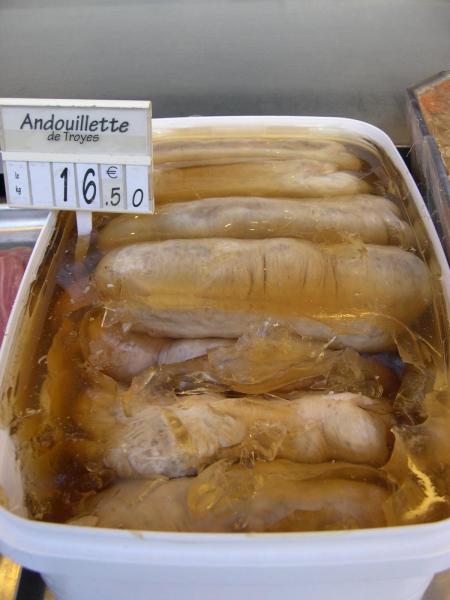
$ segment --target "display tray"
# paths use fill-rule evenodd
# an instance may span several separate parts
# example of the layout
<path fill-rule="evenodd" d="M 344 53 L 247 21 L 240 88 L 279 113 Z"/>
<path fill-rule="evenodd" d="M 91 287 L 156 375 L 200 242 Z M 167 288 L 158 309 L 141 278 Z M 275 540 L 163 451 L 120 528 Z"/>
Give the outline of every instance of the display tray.
<path fill-rule="evenodd" d="M 39 576 L 31 572 L 24 569 L 21 577 L 14 591 L 14 595 L 8 597 L 20 599 L 21 600 L 27 598 L 51 598 L 51 595 L 46 591 L 43 583 Z M 427 600 L 431 599 L 436 600 L 446 598 L 445 594 L 436 595 L 436 589 L 441 589 L 445 590 L 446 584 L 442 589 L 441 576 L 436 579 L 437 583 L 432 585 L 426 596 Z M 13 569 L 11 562 L 8 568 Z M 7 566 L 7 562 L 5 560 L 5 566 Z"/>
<path fill-rule="evenodd" d="M 54 600 L 54 597 L 46 587 L 44 582 L 39 574 L 30 570 L 21 567 L 6 557 L 0 557 L 0 591 L 2 600 Z M 44 211 L 28 210 L 23 209 L 11 210 L 4 204 L 4 197 L 0 202 L 0 246 L 4 248 L 14 246 L 33 245 L 36 240 L 40 230 L 44 223 L 47 215 Z M 423 600 L 446 600 L 450 593 L 450 570 L 436 576 L 423 597 Z M 411 158 L 410 147 L 406 146 L 397 147 L 409 170 L 411 170 Z"/>
<path fill-rule="evenodd" d="M 450 240 L 449 236 L 450 216 L 450 186 L 449 171 L 450 165 L 449 148 L 446 141 L 448 133 L 449 121 L 450 71 L 444 71 L 432 77 L 409 89 L 407 93 L 407 118 L 412 141 L 411 152 L 411 170 L 421 191 L 434 222 L 448 259 L 450 259 Z"/>
<path fill-rule="evenodd" d="M 39 574 L 21 567 L 6 557 L 0 557 L 0 590 L 3 600 L 53 600 L 54 596 L 45 586 L 44 582 Z M 0 247 L 5 248 L 13 246 L 33 245 L 45 221 L 47 215 L 44 211 L 17 209 L 9 209 L 4 202 L 0 202 Z M 446 600 L 450 592 L 450 570 L 436 575 L 422 600 Z M 401 145 L 398 149 L 407 166 L 411 171 L 411 160 L 410 147 Z"/>

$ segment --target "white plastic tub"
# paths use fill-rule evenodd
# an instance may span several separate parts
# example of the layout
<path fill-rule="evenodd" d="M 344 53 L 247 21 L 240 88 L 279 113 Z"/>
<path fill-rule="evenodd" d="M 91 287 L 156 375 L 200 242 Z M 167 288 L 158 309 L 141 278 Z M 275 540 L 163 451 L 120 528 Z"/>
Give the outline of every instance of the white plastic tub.
<path fill-rule="evenodd" d="M 420 598 L 435 573 L 450 567 L 450 519 L 430 524 L 367 530 L 315 533 L 263 534 L 206 534 L 134 532 L 80 527 L 35 522 L 20 516 L 22 499 L 20 478 L 16 469 L 13 444 L 4 431 L 0 439 L 0 483 L 6 492 L 12 512 L 0 507 L 0 550 L 28 568 L 41 572 L 46 582 L 59 600 L 116 600 L 124 598 L 170 600 L 246 600 L 250 597 L 266 600 L 290 599 L 377 600 L 381 599 L 411 600 Z M 374 143 L 385 151 L 406 182 L 426 232 L 434 247 L 448 309 L 450 294 L 450 277 L 448 267 L 432 222 L 417 188 L 390 139 L 381 131 L 365 123 L 345 119 L 285 117 L 227 117 L 153 120 L 154 130 L 203 126 L 268 128 L 284 126 L 333 129 L 357 135 Z M 30 289 L 56 227 L 57 217 L 54 212 L 49 217 L 34 250 L 13 311 L 0 357 L 2 415 L 6 412 L 8 402 L 13 402 L 15 382 L 21 369 L 27 370 L 22 342 L 32 331 L 29 314 L 25 310 Z M 45 310 L 45 296 L 35 310 Z"/>

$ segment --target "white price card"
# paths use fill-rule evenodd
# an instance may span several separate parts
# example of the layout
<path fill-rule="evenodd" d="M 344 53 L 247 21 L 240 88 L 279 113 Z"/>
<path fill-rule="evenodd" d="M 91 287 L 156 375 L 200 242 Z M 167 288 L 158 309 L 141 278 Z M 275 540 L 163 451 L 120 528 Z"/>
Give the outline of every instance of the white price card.
<path fill-rule="evenodd" d="M 86 164 L 82 163 L 76 165 L 78 196 L 78 206 L 85 209 L 92 210 L 100 208 L 101 204 L 100 197 L 100 190 L 98 174 L 98 168 L 96 164 Z"/>
<path fill-rule="evenodd" d="M 35 207 L 41 207 L 46 208 L 53 205 L 53 196 L 51 170 L 51 164 L 47 162 L 41 162 L 29 161 L 28 166 L 30 180 L 32 204 Z"/>
<path fill-rule="evenodd" d="M 150 206 L 148 190 L 146 183 L 148 179 L 148 167 L 127 165 L 126 168 L 126 178 L 127 196 L 130 212 L 153 212 L 154 210 L 153 206 Z"/>
<path fill-rule="evenodd" d="M 55 162 L 53 165 L 53 184 L 55 207 L 62 209 L 77 209 L 77 198 L 75 178 L 75 168 L 74 164 L 68 163 L 59 163 Z"/>
<path fill-rule="evenodd" d="M 29 185 L 28 166 L 26 162 L 22 161 L 8 161 L 4 170 L 7 182 L 7 193 L 9 204 L 12 206 L 27 206 L 31 205 L 31 198 Z"/>
<path fill-rule="evenodd" d="M 152 185 L 151 102 L 60 100 L 0 99 L 0 147 L 4 161 L 8 203 L 12 206 L 83 211 L 130 212 L 154 212 Z"/>
<path fill-rule="evenodd" d="M 124 169 L 122 165 L 110 164 L 101 165 L 101 180 L 103 204 L 111 211 L 123 212 L 127 210 L 126 203 L 126 191 L 124 185 Z"/>

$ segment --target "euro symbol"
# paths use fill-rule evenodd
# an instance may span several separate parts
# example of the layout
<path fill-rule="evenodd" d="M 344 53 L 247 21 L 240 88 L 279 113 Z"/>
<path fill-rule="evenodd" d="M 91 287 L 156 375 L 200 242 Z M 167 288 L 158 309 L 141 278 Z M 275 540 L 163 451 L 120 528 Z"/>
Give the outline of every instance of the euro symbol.
<path fill-rule="evenodd" d="M 117 172 L 118 170 L 116 166 L 109 166 L 106 172 L 109 177 L 113 179 L 117 178 Z"/>

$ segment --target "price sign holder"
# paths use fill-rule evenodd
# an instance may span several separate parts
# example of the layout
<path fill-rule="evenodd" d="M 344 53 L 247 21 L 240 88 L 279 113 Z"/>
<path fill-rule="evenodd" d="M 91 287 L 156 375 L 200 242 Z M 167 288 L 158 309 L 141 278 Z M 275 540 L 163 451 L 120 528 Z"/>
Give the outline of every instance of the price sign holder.
<path fill-rule="evenodd" d="M 79 234 L 88 235 L 89 225 L 92 221 L 92 212 L 154 212 L 154 205 L 151 174 L 152 160 L 151 127 L 151 103 L 146 101 L 118 101 L 23 99 L 0 99 L 0 138 L 8 205 L 15 207 L 67 210 L 76 211 Z M 84 211 L 91 215 L 81 216 Z"/>
<path fill-rule="evenodd" d="M 93 222 L 92 224 L 92 213 L 87 211 L 76 211 L 77 238 L 74 253 L 76 263 L 84 260 L 88 253 L 90 245 Z"/>

